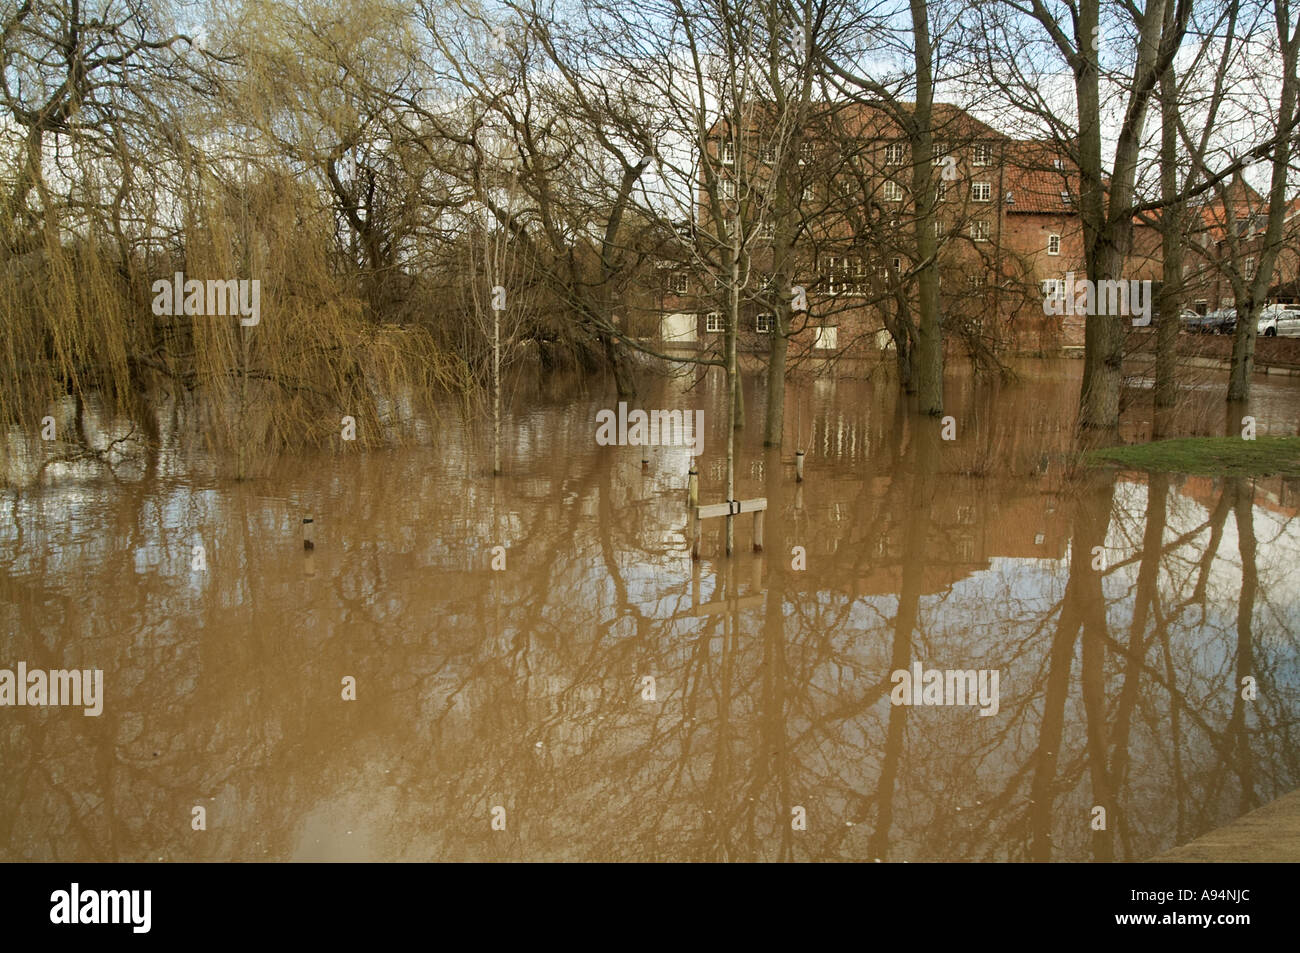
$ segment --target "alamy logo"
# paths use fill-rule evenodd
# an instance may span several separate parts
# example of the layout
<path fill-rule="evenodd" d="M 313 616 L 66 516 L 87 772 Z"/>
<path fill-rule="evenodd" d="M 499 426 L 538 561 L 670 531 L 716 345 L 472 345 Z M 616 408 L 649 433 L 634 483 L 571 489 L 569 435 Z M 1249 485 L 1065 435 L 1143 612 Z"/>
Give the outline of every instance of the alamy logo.
<path fill-rule="evenodd" d="M 151 289 L 155 295 L 152 305 L 154 315 L 240 315 L 242 326 L 256 326 L 260 321 L 260 281 L 256 279 L 209 280 L 205 282 L 195 279 L 185 280 L 183 272 L 175 272 L 172 282 L 162 278 L 154 282 Z"/>
<path fill-rule="evenodd" d="M 100 716 L 103 705 L 103 670 L 28 670 L 25 662 L 19 662 L 16 673 L 8 669 L 0 669 L 0 706 L 84 706 L 84 716 Z"/>
<path fill-rule="evenodd" d="M 148 933 L 151 927 L 151 890 L 81 890 L 78 883 L 73 882 L 69 890 L 56 890 L 51 895 L 50 922 L 56 924 L 131 924 L 135 933 Z"/>
<path fill-rule="evenodd" d="M 895 670 L 891 675 L 892 684 L 891 701 L 893 705 L 936 706 L 955 706 L 980 705 L 980 716 L 995 716 L 999 709 L 999 670 L 923 670 L 920 661 L 913 663 L 911 670 Z"/>
<path fill-rule="evenodd" d="M 1150 280 L 1100 280 L 1095 282 L 1087 279 L 1076 281 L 1073 272 L 1068 272 L 1064 281 L 1051 281 L 1045 289 L 1043 307 L 1045 315 L 1107 315 L 1132 316 L 1134 327 L 1149 326 L 1151 318 L 1152 293 Z"/>
<path fill-rule="evenodd" d="M 628 412 L 626 402 L 619 402 L 617 416 L 613 410 L 603 409 L 596 414 L 596 444 L 603 446 L 617 445 L 644 446 L 689 446 L 692 457 L 702 453 L 704 410 L 694 410 L 694 427 L 691 427 L 692 411 L 670 410 L 652 410 L 648 413 L 640 408 Z"/>

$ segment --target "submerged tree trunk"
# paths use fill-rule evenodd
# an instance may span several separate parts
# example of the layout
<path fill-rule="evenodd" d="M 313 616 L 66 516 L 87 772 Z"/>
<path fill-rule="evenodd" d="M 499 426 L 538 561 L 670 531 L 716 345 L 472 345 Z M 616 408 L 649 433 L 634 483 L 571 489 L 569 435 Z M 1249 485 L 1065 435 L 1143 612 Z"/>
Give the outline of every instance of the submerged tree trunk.
<path fill-rule="evenodd" d="M 767 374 L 766 417 L 764 439 L 764 447 L 779 447 L 783 440 L 783 423 L 786 385 L 785 370 L 788 342 L 779 326 L 783 322 L 776 322 L 779 327 L 773 329 Z"/>

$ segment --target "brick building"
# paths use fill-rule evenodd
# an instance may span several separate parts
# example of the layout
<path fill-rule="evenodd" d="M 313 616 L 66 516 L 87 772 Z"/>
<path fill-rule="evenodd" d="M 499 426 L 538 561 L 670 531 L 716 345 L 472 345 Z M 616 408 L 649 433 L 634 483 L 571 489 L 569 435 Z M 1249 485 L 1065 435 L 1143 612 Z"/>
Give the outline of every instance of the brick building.
<path fill-rule="evenodd" d="M 1084 277 L 1082 231 L 1078 212 L 1079 176 L 1058 144 L 1010 138 L 953 105 L 934 105 L 934 221 L 940 273 L 940 309 L 949 347 L 1016 347 L 1047 351 L 1083 343 L 1083 317 L 1045 315 L 1042 299 L 1071 273 Z M 908 141 L 900 124 L 884 108 L 860 104 L 827 106 L 806 128 L 787 196 L 797 195 L 797 234 L 788 242 L 791 283 L 807 289 L 808 312 L 792 316 L 790 356 L 865 355 L 889 346 L 888 319 L 913 315 L 915 298 L 917 204 L 912 195 L 912 163 Z M 776 290 L 764 280 L 772 272 L 783 219 L 781 197 L 768 170 L 776 166 L 780 140 L 757 123 L 738 131 L 715 125 L 706 157 L 719 178 L 716 192 L 732 226 L 742 230 L 755 272 L 743 295 L 738 348 L 755 353 L 768 350 Z M 726 302 L 699 249 L 719 242 L 703 169 L 696 220 L 683 224 L 636 296 L 641 308 L 658 314 L 658 338 L 665 346 L 721 351 Z M 1159 238 L 1154 228 L 1137 224 L 1129 279 L 1159 279 Z"/>

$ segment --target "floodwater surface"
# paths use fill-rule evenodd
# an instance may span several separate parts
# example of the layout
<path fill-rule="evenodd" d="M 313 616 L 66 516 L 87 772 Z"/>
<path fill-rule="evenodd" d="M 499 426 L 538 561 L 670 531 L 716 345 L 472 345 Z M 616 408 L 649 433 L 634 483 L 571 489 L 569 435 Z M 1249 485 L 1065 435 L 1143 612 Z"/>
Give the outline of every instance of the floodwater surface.
<path fill-rule="evenodd" d="M 763 553 L 752 552 L 753 516 L 735 518 L 736 554 L 723 553 L 723 518 L 704 522 L 701 559 L 692 561 L 685 494 L 689 449 L 596 445 L 596 415 L 614 396 L 519 399 L 505 421 L 504 476 L 490 477 L 490 448 L 453 421 L 440 424 L 430 447 L 296 456 L 243 483 L 168 461 L 145 477 L 70 475 L 0 496 L 0 668 L 103 670 L 103 712 L 94 718 L 73 707 L 0 707 L 0 859 L 52 861 L 305 860 L 1141 860 L 1178 845 L 1300 785 L 1299 484 L 1279 479 L 1221 479 L 1073 468 L 1069 452 L 1080 361 L 1027 363 L 1023 383 L 999 386 L 955 374 L 948 384 L 956 439 L 909 413 L 883 372 L 793 383 L 784 448 L 761 448 L 761 387 L 746 382 L 751 425 L 738 434 L 738 497 L 766 497 Z M 705 409 L 700 502 L 726 499 L 720 380 L 656 384 L 644 407 Z M 1300 379 L 1260 378 L 1252 409 L 1261 433 L 1296 433 Z M 1189 411 L 1187 429 L 1224 433 L 1221 400 L 1207 389 Z M 316 548 L 304 553 L 300 525 L 312 515 Z M 806 481 L 795 483 L 794 451 L 806 447 Z"/>

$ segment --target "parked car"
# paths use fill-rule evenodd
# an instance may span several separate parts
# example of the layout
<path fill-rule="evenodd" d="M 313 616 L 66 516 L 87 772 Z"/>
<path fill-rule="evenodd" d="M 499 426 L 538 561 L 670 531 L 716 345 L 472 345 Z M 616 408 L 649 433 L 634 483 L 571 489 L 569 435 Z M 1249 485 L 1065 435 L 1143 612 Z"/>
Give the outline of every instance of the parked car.
<path fill-rule="evenodd" d="M 1231 334 L 1235 332 L 1236 324 L 1236 311 L 1232 308 L 1227 308 L 1214 311 L 1205 316 L 1206 326 L 1206 331 L 1221 334 Z"/>
<path fill-rule="evenodd" d="M 1179 314 L 1179 319 L 1182 329 L 1190 333 L 1211 333 L 1215 330 L 1209 314 L 1203 315 L 1191 310 L 1184 310 Z"/>
<path fill-rule="evenodd" d="M 1279 336 L 1300 337 L 1300 309 L 1292 308 L 1274 308 L 1266 308 L 1261 314 L 1258 321 L 1257 330 L 1259 335 L 1270 337 Z"/>

